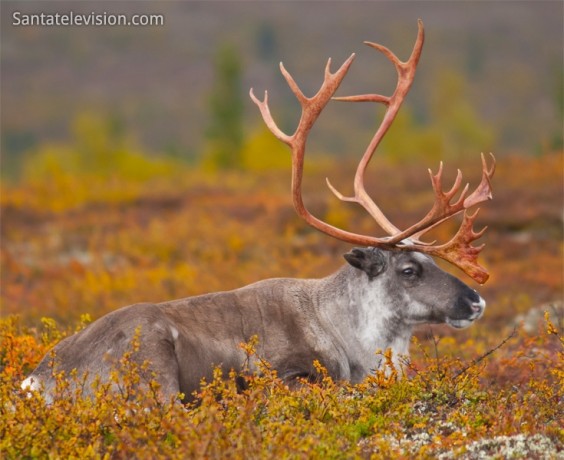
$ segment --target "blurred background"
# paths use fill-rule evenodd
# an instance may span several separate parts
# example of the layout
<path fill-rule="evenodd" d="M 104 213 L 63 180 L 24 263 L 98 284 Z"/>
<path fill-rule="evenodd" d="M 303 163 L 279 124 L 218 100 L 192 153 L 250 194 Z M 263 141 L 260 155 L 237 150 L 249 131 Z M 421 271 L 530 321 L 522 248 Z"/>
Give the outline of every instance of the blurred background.
<path fill-rule="evenodd" d="M 300 109 L 277 67 L 281 60 L 307 95 L 313 95 L 321 83 L 326 59 L 332 57 L 334 71 L 354 51 L 357 57 L 338 94 L 391 93 L 397 81 L 393 66 L 381 55 L 361 43 L 366 40 L 384 44 L 405 60 L 409 56 L 417 34 L 417 18 L 425 23 L 426 41 L 413 87 L 374 161 L 369 187 L 397 225 L 407 225 L 420 218 L 433 203 L 426 168 L 447 162 L 447 181 L 460 166 L 469 180 L 479 181 L 480 152 L 494 152 L 498 160 L 494 202 L 483 208 L 479 221 L 489 225 L 483 259 L 493 275 L 485 290 L 495 304 L 489 317 L 493 328 L 514 311 L 525 313 L 547 302 L 562 302 L 563 3 L 558 1 L 440 1 L 364 2 L 349 1 L 101 2 L 1 1 L 1 66 L 2 288 L 3 312 L 34 316 L 46 314 L 69 320 L 82 312 L 102 313 L 123 304 L 141 300 L 159 300 L 238 286 L 268 276 L 324 276 L 339 265 L 346 246 L 305 228 L 290 209 L 288 152 L 264 127 L 258 111 L 247 96 L 251 86 L 260 97 L 267 88 L 273 115 L 285 132 L 294 130 Z M 312 210 L 332 223 L 374 234 L 372 225 L 360 211 L 335 202 L 323 184 L 326 174 L 345 194 L 350 190 L 355 165 L 381 119 L 382 109 L 371 104 L 330 104 L 313 130 L 308 156 L 306 194 Z M 80 14 L 156 14 L 164 16 L 164 25 L 131 27 L 91 26 L 14 26 L 14 14 L 71 13 Z M 437 236 L 446 237 L 456 226 L 449 226 Z"/>
<path fill-rule="evenodd" d="M 112 135 L 132 138 L 150 154 L 173 155 L 188 161 L 200 161 L 217 135 L 218 104 L 231 104 L 234 108 L 225 130 L 240 130 L 232 140 L 232 161 L 237 161 L 238 149 L 263 130 L 258 113 L 246 94 L 252 86 L 258 94 L 269 89 L 272 110 L 286 129 L 293 129 L 299 109 L 279 72 L 278 64 L 281 60 L 310 96 L 319 86 L 327 57 L 332 57 L 334 70 L 354 51 L 358 56 L 339 94 L 362 92 L 390 93 L 395 85 L 395 70 L 384 58 L 361 43 L 366 40 L 385 44 L 406 60 L 417 33 L 417 18 L 423 19 L 428 36 L 414 86 L 385 149 L 387 156 L 455 156 L 483 151 L 494 151 L 499 155 L 515 152 L 537 155 L 562 146 L 562 3 L 557 1 L 509 2 L 454 1 L 448 2 L 304 2 L 88 2 L 2 2 L 2 160 L 4 178 L 16 176 L 27 156 L 49 143 L 66 143 L 95 129 L 104 119 Z M 361 151 L 376 122 L 374 106 L 336 105 L 326 112 L 315 134 L 320 151 L 337 154 Z M 163 14 L 165 26 L 111 27 L 26 27 L 13 25 L 13 11 L 24 13 L 54 13 Z"/>

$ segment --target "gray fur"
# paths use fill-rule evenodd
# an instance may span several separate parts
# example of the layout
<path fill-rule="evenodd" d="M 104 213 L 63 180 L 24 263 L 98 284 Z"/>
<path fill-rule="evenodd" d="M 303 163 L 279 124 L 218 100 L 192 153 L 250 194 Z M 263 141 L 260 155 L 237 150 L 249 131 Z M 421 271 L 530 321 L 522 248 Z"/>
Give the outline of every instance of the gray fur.
<path fill-rule="evenodd" d="M 188 398 L 198 388 L 202 377 L 211 378 L 213 366 L 242 371 L 246 356 L 238 345 L 255 335 L 259 337 L 258 354 L 270 362 L 280 377 L 290 384 L 298 377 L 317 379 L 313 361 L 317 359 L 324 365 L 333 379 L 358 382 L 380 365 L 374 351 L 392 348 L 394 358 L 407 355 L 413 327 L 419 324 L 446 322 L 454 327 L 466 327 L 482 315 L 486 303 L 477 293 L 459 280 L 441 270 L 430 257 L 414 252 L 392 252 L 371 248 L 356 248 L 345 256 L 349 263 L 333 274 L 323 279 L 268 279 L 231 291 L 214 293 L 156 304 L 136 304 L 119 309 L 97 320 L 81 331 L 61 341 L 54 349 L 57 368 L 67 373 L 76 368 L 80 376 L 87 371 L 90 381 L 96 376 L 107 382 L 112 366 L 130 347 L 136 328 L 140 328 L 140 347 L 133 359 L 141 363 L 147 359 L 160 384 L 163 397 L 169 397 L 181 392 Z M 48 400 L 54 385 L 50 366 L 51 356 L 50 352 L 21 386 L 32 389 L 43 388 Z"/>

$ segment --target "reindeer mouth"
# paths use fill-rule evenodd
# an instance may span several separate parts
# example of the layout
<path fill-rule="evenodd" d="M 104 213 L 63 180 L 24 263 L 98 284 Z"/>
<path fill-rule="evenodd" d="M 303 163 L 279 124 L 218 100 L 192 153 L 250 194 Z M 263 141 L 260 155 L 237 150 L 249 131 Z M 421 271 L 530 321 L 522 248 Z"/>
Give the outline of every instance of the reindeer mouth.
<path fill-rule="evenodd" d="M 457 319 L 449 318 L 447 317 L 445 322 L 452 327 L 458 329 L 463 329 L 468 327 L 474 322 L 477 317 L 465 319 Z"/>

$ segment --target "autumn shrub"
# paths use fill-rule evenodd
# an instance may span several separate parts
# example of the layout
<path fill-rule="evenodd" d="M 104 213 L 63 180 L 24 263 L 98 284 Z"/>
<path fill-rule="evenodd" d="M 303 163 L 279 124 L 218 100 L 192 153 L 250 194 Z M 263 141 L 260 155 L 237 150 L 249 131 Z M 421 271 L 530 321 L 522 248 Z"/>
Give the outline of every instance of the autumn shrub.
<path fill-rule="evenodd" d="M 0 324 L 0 458 L 484 458 L 557 458 L 562 455 L 564 434 L 561 426 L 563 399 L 562 296 L 561 154 L 547 155 L 538 158 L 511 156 L 500 157 L 494 183 L 494 200 L 481 210 L 478 220 L 489 226 L 481 259 L 492 274 L 489 284 L 478 289 L 489 304 L 483 318 L 468 330 L 454 332 L 440 325 L 418 329 L 411 350 L 411 361 L 399 369 L 378 372 L 356 385 L 333 381 L 326 375 L 318 382 L 303 382 L 291 390 L 278 379 L 274 370 L 248 349 L 249 356 L 260 361 L 261 374 L 246 377 L 245 391 L 239 392 L 241 375 L 216 373 L 212 381 L 204 383 L 193 404 L 160 401 L 157 389 L 126 355 L 116 377 L 123 392 L 101 381 L 93 399 L 79 397 L 83 375 L 58 375 L 57 395 L 49 406 L 39 394 L 20 390 L 20 384 L 53 345 L 91 320 L 121 306 L 141 301 L 157 302 L 208 292 L 235 288 L 269 276 L 322 277 L 338 268 L 348 247 L 307 228 L 294 214 L 289 193 L 289 173 L 280 166 L 256 160 L 266 138 L 251 139 L 245 157 L 253 171 L 203 173 L 178 167 L 160 169 L 150 162 L 140 164 L 140 177 L 126 171 L 136 159 L 127 155 L 115 172 L 80 173 L 81 167 L 55 172 L 69 179 L 62 188 L 46 174 L 31 174 L 19 184 L 2 184 L 0 265 L 2 314 Z M 387 181 L 371 181 L 367 188 L 397 226 L 410 225 L 425 214 L 433 200 L 425 168 L 415 162 L 401 167 L 378 159 L 377 174 Z M 339 202 L 325 190 L 325 177 L 346 194 L 356 165 L 327 159 L 308 170 L 304 188 L 305 201 L 314 214 L 349 229 L 378 234 L 371 219 L 354 206 Z M 100 148 L 112 138 L 97 137 L 86 122 L 73 148 Z M 478 156 L 461 165 L 469 182 L 479 182 Z M 444 241 L 457 225 L 441 227 L 433 237 Z M 445 165 L 445 184 L 455 176 L 455 165 Z M 154 165 L 158 175 L 143 177 Z M 146 381 L 143 392 L 134 383 Z M 384 361 L 392 358 L 381 350 Z M 36 168 L 49 166 L 47 159 Z"/>
<path fill-rule="evenodd" d="M 478 458 L 480 453 L 500 455 L 511 450 L 516 458 L 555 458 L 564 447 L 564 432 L 561 425 L 564 368 L 562 332 L 548 318 L 543 331 L 536 337 L 526 337 L 520 330 L 510 334 L 495 347 L 466 361 L 444 354 L 438 337 L 426 344 L 415 341 L 415 361 L 405 363 L 404 371 L 394 369 L 389 351 L 382 352 L 388 366 L 355 385 L 332 381 L 320 363 L 315 363 L 322 378 L 315 382 L 302 381 L 292 390 L 280 380 L 267 362 L 254 354 L 256 342 L 241 345 L 260 370 L 257 374 L 223 374 L 218 367 L 209 383 L 204 381 L 193 402 L 185 406 L 176 401 L 163 401 L 159 396 L 157 383 L 145 379 L 144 369 L 131 358 L 141 344 L 135 338 L 110 382 L 96 382 L 93 398 L 81 398 L 84 376 L 60 374 L 53 368 L 57 383 L 53 401 L 48 405 L 40 394 L 19 389 L 19 384 L 27 372 L 42 356 L 45 344 L 54 333 L 52 325 L 46 322 L 41 331 L 28 331 L 14 317 L 2 320 L 2 344 L 11 343 L 10 353 L 2 353 L 0 399 L 0 452 L 3 458 L 365 458 Z M 491 383 L 508 372 L 518 374 L 520 378 L 511 385 Z M 531 346 L 551 351 L 536 357 L 527 356 Z M 549 372 L 539 378 L 535 371 L 537 364 Z M 14 341 L 14 337 L 30 337 L 26 340 Z M 246 380 L 243 391 L 238 379 Z M 57 330 L 61 337 L 68 332 Z"/>

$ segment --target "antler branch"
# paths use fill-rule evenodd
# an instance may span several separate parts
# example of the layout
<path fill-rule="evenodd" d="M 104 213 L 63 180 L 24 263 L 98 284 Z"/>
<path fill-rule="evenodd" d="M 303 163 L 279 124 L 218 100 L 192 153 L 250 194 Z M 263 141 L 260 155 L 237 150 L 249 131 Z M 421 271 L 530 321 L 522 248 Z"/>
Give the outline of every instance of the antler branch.
<path fill-rule="evenodd" d="M 482 178 L 481 182 L 475 190 L 468 196 L 469 184 L 466 184 L 458 199 L 453 203 L 450 201 L 459 193 L 462 180 L 462 173 L 458 170 L 456 179 L 451 189 L 447 192 L 442 192 L 442 179 L 443 165 L 441 161 L 437 174 L 435 176 L 430 169 L 429 172 L 435 196 L 434 205 L 425 217 L 415 224 L 407 229 L 394 235 L 390 238 L 390 242 L 400 242 L 406 238 L 410 238 L 415 242 L 421 244 L 426 244 L 420 241 L 420 237 L 446 220 L 463 211 L 485 201 L 492 199 L 491 186 L 491 179 L 495 171 L 495 157 L 490 153 L 492 161 L 492 165 L 489 169 L 483 153 L 481 154 L 482 162 Z"/>
<path fill-rule="evenodd" d="M 457 266 L 475 280 L 482 284 L 486 282 L 489 276 L 486 270 L 478 264 L 477 260 L 479 252 L 484 248 L 485 244 L 475 247 L 470 244 L 482 236 L 488 227 L 484 227 L 479 232 L 474 232 L 473 227 L 474 222 L 479 210 L 478 208 L 471 216 L 466 210 L 464 213 L 463 221 L 455 236 L 448 242 L 439 246 L 418 246 L 418 250 L 441 258 Z"/>
<path fill-rule="evenodd" d="M 292 150 L 292 193 L 294 206 L 299 215 L 311 226 L 333 237 L 355 244 L 378 247 L 391 250 L 401 250 L 418 251 L 443 258 L 457 266 L 478 282 L 483 283 L 489 278 L 486 270 L 477 264 L 477 256 L 483 246 L 474 247 L 471 243 L 483 235 L 485 228 L 478 232 L 473 232 L 473 224 L 478 212 L 470 215 L 465 210 L 492 198 L 490 182 L 495 170 L 495 158 L 490 154 L 493 164 L 489 167 L 482 153 L 482 180 L 473 192 L 468 194 L 469 186 L 465 185 L 461 192 L 462 175 L 459 171 L 452 187 L 446 193 L 442 187 L 442 177 L 443 167 L 442 162 L 436 175 L 429 171 L 435 196 L 434 205 L 425 217 L 407 229 L 402 231 L 390 222 L 365 190 L 364 179 L 366 169 L 375 151 L 394 120 L 413 82 L 417 65 L 420 58 L 424 41 L 423 23 L 419 19 L 417 38 L 411 55 L 407 61 L 403 62 L 387 48 L 379 44 L 364 42 L 369 46 L 383 53 L 392 63 L 397 70 L 398 82 L 393 95 L 368 94 L 343 97 L 333 97 L 349 69 L 355 56 L 351 55 L 335 73 L 330 71 L 331 62 L 330 58 L 325 68 L 324 80 L 317 94 L 310 98 L 306 97 L 288 71 L 280 63 L 280 70 L 301 106 L 302 112 L 297 128 L 292 135 L 287 135 L 278 128 L 270 113 L 267 91 L 262 101 L 256 98 L 251 88 L 250 97 L 259 108 L 266 125 L 278 139 L 290 146 Z M 322 111 L 331 99 L 348 102 L 372 102 L 385 104 L 386 111 L 383 119 L 362 157 L 357 168 L 354 180 L 354 196 L 348 197 L 338 192 L 327 179 L 328 187 L 340 200 L 359 203 L 390 236 L 381 238 L 353 233 L 333 226 L 313 216 L 304 205 L 301 190 L 306 142 L 308 134 Z M 444 221 L 463 211 L 464 215 L 462 223 L 456 235 L 447 243 L 440 245 L 420 241 L 421 236 Z M 459 192 L 458 200 L 452 202 Z"/>
<path fill-rule="evenodd" d="M 406 62 L 402 62 L 394 53 L 384 46 L 375 43 L 364 42 L 369 46 L 381 52 L 392 62 L 396 69 L 398 80 L 394 93 L 389 97 L 378 94 L 359 95 L 334 98 L 338 101 L 351 102 L 370 102 L 383 103 L 387 108 L 382 122 L 368 146 L 357 168 L 354 181 L 354 196 L 344 200 L 356 202 L 362 206 L 388 234 L 393 235 L 401 231 L 389 221 L 367 193 L 364 184 L 364 180 L 366 169 L 375 151 L 394 120 L 413 82 L 417 65 L 420 58 L 424 41 L 424 33 L 423 22 L 418 20 L 418 35 L 411 56 Z M 329 184 L 330 188 L 337 197 L 344 199 L 343 195 L 339 193 Z"/>
<path fill-rule="evenodd" d="M 306 208 L 301 193 L 301 187 L 303 179 L 303 167 L 307 137 L 315 122 L 340 85 L 355 57 L 354 52 L 335 73 L 330 72 L 331 59 L 329 59 L 325 68 L 325 75 L 324 80 L 317 94 L 310 98 L 306 97 L 300 89 L 295 81 L 281 63 L 280 67 L 281 71 L 299 102 L 302 108 L 301 118 L 294 133 L 290 136 L 282 132 L 275 123 L 270 113 L 266 91 L 263 101 L 258 100 L 251 89 L 250 96 L 253 101 L 259 108 L 267 126 L 277 138 L 289 145 L 292 149 L 292 194 L 294 206 L 298 214 L 310 225 L 325 233 L 340 239 L 353 239 L 356 234 L 337 228 L 313 216 Z"/>

